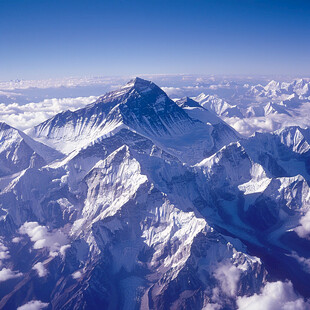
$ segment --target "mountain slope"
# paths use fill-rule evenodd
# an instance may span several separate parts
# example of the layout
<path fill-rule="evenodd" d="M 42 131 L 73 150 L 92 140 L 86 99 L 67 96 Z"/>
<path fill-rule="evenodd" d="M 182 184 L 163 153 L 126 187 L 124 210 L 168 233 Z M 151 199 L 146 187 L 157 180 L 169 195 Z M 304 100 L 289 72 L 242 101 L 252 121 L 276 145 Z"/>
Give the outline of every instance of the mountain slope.
<path fill-rule="evenodd" d="M 190 186 L 194 179 L 190 180 L 187 169 L 180 163 L 170 162 L 156 156 L 142 152 L 124 145 L 110 153 L 102 156 L 82 179 L 77 200 L 73 205 L 67 190 L 68 178 L 76 178 L 70 174 L 60 184 L 56 181 L 61 176 L 60 167 L 46 167 L 35 173 L 29 169 L 26 187 L 30 184 L 37 189 L 36 196 L 41 196 L 38 204 L 50 206 L 54 205 L 54 214 L 52 218 L 46 213 L 34 213 L 30 223 L 15 222 L 18 216 L 12 212 L 23 208 L 9 208 L 6 217 L 7 221 L 10 216 L 19 228 L 17 234 L 21 240 L 15 245 L 10 245 L 9 250 L 18 252 L 33 249 L 27 259 L 27 266 L 22 267 L 18 254 L 10 259 L 11 268 L 23 271 L 23 278 L 14 280 L 18 284 L 0 303 L 0 307 L 16 307 L 27 301 L 28 296 L 34 296 L 30 288 L 36 286 L 35 295 L 38 300 L 50 302 L 53 308 L 60 309 L 109 307 L 113 309 L 131 309 L 135 308 L 152 309 L 168 308 L 189 309 L 198 309 L 209 303 L 225 304 L 235 308 L 234 294 L 252 294 L 261 288 L 266 280 L 266 271 L 259 260 L 246 254 L 246 248 L 239 242 L 230 238 L 225 238 L 208 225 L 188 198 L 198 196 Z M 22 192 L 23 179 L 19 178 L 7 188 L 6 192 Z M 50 188 L 49 193 L 39 186 L 48 175 L 53 178 L 54 189 Z M 225 269 L 230 270 L 236 277 L 232 285 L 225 288 Z M 46 271 L 40 276 L 32 270 L 33 266 L 40 262 Z M 29 197 L 24 197 L 23 201 L 39 211 L 37 202 Z M 74 208 L 77 215 L 64 222 L 64 214 L 72 214 Z M 84 152 L 84 157 L 88 162 L 93 157 L 92 152 Z M 58 229 L 52 230 L 51 219 L 57 219 L 56 215 L 63 219 L 52 224 Z M 63 212 L 56 212 L 56 201 Z M 219 290 L 217 294 L 210 293 L 218 286 Z M 184 192 L 184 183 L 188 188 L 188 192 Z M 40 230 L 40 236 L 34 233 Z"/>

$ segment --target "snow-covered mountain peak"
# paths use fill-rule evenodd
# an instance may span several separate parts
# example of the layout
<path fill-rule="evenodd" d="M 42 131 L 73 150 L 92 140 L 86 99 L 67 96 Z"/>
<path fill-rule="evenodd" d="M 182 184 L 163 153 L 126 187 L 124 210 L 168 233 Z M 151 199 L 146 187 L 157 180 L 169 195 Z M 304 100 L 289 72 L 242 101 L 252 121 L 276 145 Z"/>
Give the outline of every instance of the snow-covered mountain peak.
<path fill-rule="evenodd" d="M 137 77 L 131 80 L 122 87 L 122 89 L 125 89 L 132 88 L 138 91 L 143 91 L 150 90 L 156 86 L 153 82 L 146 80 L 145 80 L 141 78 Z"/>
<path fill-rule="evenodd" d="M 5 148 L 4 142 L 5 144 L 8 139 L 15 137 L 16 139 L 21 138 L 21 137 L 18 130 L 10 126 L 4 122 L 0 122 L 0 136 L 1 146 L 0 144 L 1 149 Z"/>
<path fill-rule="evenodd" d="M 150 81 L 146 80 L 136 77 L 118 89 L 114 91 L 109 92 L 99 98 L 93 105 L 97 103 L 103 103 L 114 102 L 115 104 L 122 103 L 133 97 L 136 98 L 140 96 L 145 96 L 148 92 L 164 93 L 157 85 Z"/>
<path fill-rule="evenodd" d="M 275 91 L 280 89 L 280 83 L 274 80 L 272 80 L 264 87 L 266 91 Z"/>
<path fill-rule="evenodd" d="M 301 88 L 305 86 L 306 83 L 307 85 L 307 81 L 305 79 L 301 78 L 299 79 L 297 79 L 292 83 L 296 85 L 294 86 L 300 87 L 301 87 Z"/>
<path fill-rule="evenodd" d="M 244 148 L 240 143 L 241 142 L 234 142 L 227 145 L 222 148 L 217 152 L 211 156 L 205 159 L 195 166 L 199 167 L 208 166 L 210 167 L 216 163 L 217 164 L 221 161 L 228 161 L 232 163 L 236 168 L 239 163 L 239 159 L 244 159 L 249 160 L 249 158 Z"/>
<path fill-rule="evenodd" d="M 164 91 L 152 82 L 136 78 L 118 90 L 110 92 L 99 98 L 96 102 L 74 112 L 69 111 L 61 113 L 33 128 L 29 133 L 32 137 L 68 154 L 74 150 L 83 148 L 99 138 L 112 136 L 123 129 L 130 130 L 152 140 L 157 141 L 160 148 L 186 162 L 195 163 L 201 160 L 207 154 L 212 153 L 225 144 L 236 140 L 238 135 L 227 125 L 224 130 L 210 126 L 224 123 L 207 111 L 202 119 L 195 117 L 196 113 L 192 115 L 178 105 L 166 95 Z M 195 156 L 188 156 L 185 150 L 190 146 Z M 196 108 L 204 110 L 200 105 L 195 103 Z M 185 99 L 193 105 L 192 99 Z"/>
<path fill-rule="evenodd" d="M 310 150 L 310 132 L 309 128 L 305 129 L 302 128 L 298 126 L 290 126 L 292 127 L 287 127 L 283 129 L 281 129 L 275 132 L 280 138 L 282 143 L 293 150 L 293 152 L 300 153 L 298 154 L 308 153 Z"/>
<path fill-rule="evenodd" d="M 74 112 L 69 111 L 61 113 L 33 128 L 29 133 L 34 137 L 67 153 L 92 141 L 103 135 L 111 133 L 121 126 L 129 128 L 144 135 L 154 137 L 180 134 L 192 127 L 194 123 L 186 113 L 180 108 L 157 86 L 151 82 L 136 78 L 120 89 L 109 93 L 99 98 L 96 102 Z"/>
<path fill-rule="evenodd" d="M 199 102 L 203 102 L 202 101 L 207 99 L 208 98 L 213 96 L 203 93 L 202 93 L 200 94 L 199 95 L 195 97 L 195 101 Z"/>
<path fill-rule="evenodd" d="M 196 101 L 188 97 L 185 97 L 181 99 L 176 101 L 177 105 L 181 107 L 181 108 L 188 107 L 196 107 L 201 108 L 201 105 Z"/>
<path fill-rule="evenodd" d="M 63 156 L 62 154 L 34 140 L 18 129 L 14 128 L 3 122 L 0 122 L 0 176 L 14 173 L 30 167 L 41 166 Z"/>
<path fill-rule="evenodd" d="M 234 117 L 234 116 L 242 118 L 242 114 L 238 106 L 229 104 L 228 102 L 221 98 L 217 95 L 213 95 L 201 93 L 201 94 L 194 98 L 193 99 L 198 102 L 201 106 L 213 112 L 217 115 L 219 116 L 223 116 Z"/>
<path fill-rule="evenodd" d="M 0 122 L 0 131 L 8 130 L 8 129 L 12 128 L 12 127 L 8 125 L 8 124 L 4 122 Z"/>
<path fill-rule="evenodd" d="M 268 102 L 264 107 L 265 116 L 272 114 L 285 114 L 290 116 L 290 113 L 282 106 L 278 104 L 270 102 Z"/>

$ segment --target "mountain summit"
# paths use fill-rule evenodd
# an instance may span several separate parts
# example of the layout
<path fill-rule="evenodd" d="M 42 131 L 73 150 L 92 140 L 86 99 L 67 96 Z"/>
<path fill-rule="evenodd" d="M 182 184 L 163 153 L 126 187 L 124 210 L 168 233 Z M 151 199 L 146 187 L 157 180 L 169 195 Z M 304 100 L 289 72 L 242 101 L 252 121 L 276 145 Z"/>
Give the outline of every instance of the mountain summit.
<path fill-rule="evenodd" d="M 214 152 L 224 145 L 237 139 L 236 133 L 231 129 L 226 130 L 225 135 L 221 137 L 221 133 L 212 126 L 212 122 L 202 122 L 189 116 L 186 112 L 167 96 L 165 92 L 152 82 L 139 78 L 135 78 L 119 89 L 108 93 L 101 97 L 95 102 L 85 107 L 75 111 L 65 111 L 38 125 L 28 132 L 34 138 L 65 153 L 69 153 L 74 150 L 85 146 L 101 137 L 110 136 L 125 128 L 157 142 L 166 151 L 186 162 L 194 163 L 203 159 L 206 155 Z M 186 148 L 192 148 L 192 155 L 184 158 Z"/>
<path fill-rule="evenodd" d="M 150 90 L 153 88 L 157 87 L 153 82 L 146 80 L 145 80 L 141 78 L 137 77 L 131 80 L 122 87 L 123 88 L 132 88 L 138 91 L 145 91 Z"/>

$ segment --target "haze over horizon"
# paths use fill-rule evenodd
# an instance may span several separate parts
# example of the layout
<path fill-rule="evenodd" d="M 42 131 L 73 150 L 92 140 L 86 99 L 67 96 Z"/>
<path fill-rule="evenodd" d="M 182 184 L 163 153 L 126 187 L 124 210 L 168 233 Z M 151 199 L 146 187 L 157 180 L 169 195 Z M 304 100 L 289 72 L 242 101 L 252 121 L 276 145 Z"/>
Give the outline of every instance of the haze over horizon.
<path fill-rule="evenodd" d="M 69 76 L 124 75 L 159 74 L 215 74 L 276 75 L 308 76 L 310 71 L 308 56 L 310 52 L 310 18 L 310 2 L 301 0 L 271 1 L 242 0 L 238 1 L 175 1 L 144 1 L 136 0 L 128 2 L 119 0 L 106 2 L 96 0 L 90 1 L 75 0 L 61 1 L 21 0 L 19 1 L 0 1 L 0 38 L 4 48 L 0 49 L 0 80 L 21 79 L 43 79 Z"/>

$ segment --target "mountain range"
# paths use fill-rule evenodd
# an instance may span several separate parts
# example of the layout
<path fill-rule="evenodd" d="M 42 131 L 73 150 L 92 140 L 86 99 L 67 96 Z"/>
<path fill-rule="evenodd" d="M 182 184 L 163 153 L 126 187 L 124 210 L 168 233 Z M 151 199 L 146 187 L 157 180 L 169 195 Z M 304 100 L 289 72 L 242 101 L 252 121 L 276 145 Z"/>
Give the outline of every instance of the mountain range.
<path fill-rule="evenodd" d="M 52 309 L 257 309 L 266 302 L 273 303 L 277 309 L 309 309 L 310 224 L 310 129 L 291 125 L 270 133 L 259 133 L 245 138 L 218 116 L 243 117 L 244 113 L 286 113 L 287 102 L 268 102 L 262 109 L 245 110 L 214 95 L 201 95 L 197 97 L 173 100 L 160 88 L 152 82 L 135 78 L 119 89 L 105 94 L 93 103 L 74 111 L 65 111 L 24 132 L 3 123 L 0 124 L 0 269 L 0 309 L 16 309 L 25 305 Z M 272 82 L 265 87 L 248 90 L 271 98 L 277 92 L 285 93 L 287 87 L 293 87 L 299 96 L 308 96 L 308 84 L 282 85 Z"/>

